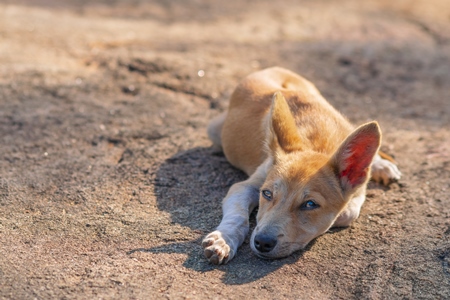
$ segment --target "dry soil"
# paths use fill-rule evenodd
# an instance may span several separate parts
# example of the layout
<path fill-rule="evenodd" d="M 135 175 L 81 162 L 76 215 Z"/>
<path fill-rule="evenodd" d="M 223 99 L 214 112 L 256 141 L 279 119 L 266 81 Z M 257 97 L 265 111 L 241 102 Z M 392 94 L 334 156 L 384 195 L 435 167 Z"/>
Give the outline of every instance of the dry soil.
<path fill-rule="evenodd" d="M 450 299 L 450 4 L 448 0 L 360 1 L 210 1 L 188 0 L 171 1 L 3 0 L 0 5 L 0 298 L 5 299 L 339 299 Z M 212 150 L 205 131 L 208 120 L 227 108 L 227 99 L 239 80 L 250 72 L 276 65 L 294 70 L 314 82 L 330 102 L 356 124 L 375 119 L 380 122 L 384 134 L 383 149 L 396 158 L 404 177 L 387 189 L 372 182 L 360 218 L 348 229 L 334 230 L 316 239 L 307 249 L 280 260 L 261 260 L 251 253 L 247 240 L 229 265 L 211 266 L 202 255 L 201 238 L 217 226 L 221 218 L 221 200 L 230 186 L 246 176 L 229 165 L 223 155 Z"/>

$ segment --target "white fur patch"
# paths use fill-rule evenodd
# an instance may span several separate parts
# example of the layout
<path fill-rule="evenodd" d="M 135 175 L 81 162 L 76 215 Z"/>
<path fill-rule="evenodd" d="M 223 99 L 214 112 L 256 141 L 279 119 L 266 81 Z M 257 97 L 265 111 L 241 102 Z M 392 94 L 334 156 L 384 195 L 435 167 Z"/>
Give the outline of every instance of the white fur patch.
<path fill-rule="evenodd" d="M 374 158 L 372 165 L 372 171 L 371 176 L 374 181 L 383 183 L 384 185 L 388 185 L 391 180 L 397 180 L 401 178 L 401 173 L 395 164 L 389 161 L 382 158 L 377 154 Z"/>

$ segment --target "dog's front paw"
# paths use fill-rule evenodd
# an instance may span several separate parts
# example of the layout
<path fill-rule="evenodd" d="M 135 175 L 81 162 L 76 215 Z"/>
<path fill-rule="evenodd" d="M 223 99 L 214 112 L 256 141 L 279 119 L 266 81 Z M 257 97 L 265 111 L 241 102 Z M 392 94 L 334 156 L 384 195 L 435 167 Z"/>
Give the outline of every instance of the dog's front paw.
<path fill-rule="evenodd" d="M 229 241 L 228 243 L 223 235 L 220 231 L 214 231 L 206 236 L 202 242 L 202 246 L 204 249 L 204 253 L 207 259 L 212 263 L 217 265 L 221 264 L 225 264 L 233 258 L 235 254 L 233 247 Z"/>
<path fill-rule="evenodd" d="M 391 180 L 399 180 L 401 176 L 401 173 L 398 168 L 394 163 L 382 158 L 375 158 L 373 163 L 372 166 L 372 172 L 371 176 L 373 180 L 379 183 L 383 183 L 384 185 L 388 185 Z"/>

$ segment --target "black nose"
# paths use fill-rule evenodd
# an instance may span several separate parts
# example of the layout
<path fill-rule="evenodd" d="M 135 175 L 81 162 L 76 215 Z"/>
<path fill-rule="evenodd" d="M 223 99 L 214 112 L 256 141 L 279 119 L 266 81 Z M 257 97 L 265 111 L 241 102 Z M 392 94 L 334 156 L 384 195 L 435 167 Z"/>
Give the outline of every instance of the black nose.
<path fill-rule="evenodd" d="M 269 235 L 263 234 L 257 234 L 254 239 L 254 245 L 257 250 L 264 253 L 273 250 L 277 243 L 277 239 Z"/>

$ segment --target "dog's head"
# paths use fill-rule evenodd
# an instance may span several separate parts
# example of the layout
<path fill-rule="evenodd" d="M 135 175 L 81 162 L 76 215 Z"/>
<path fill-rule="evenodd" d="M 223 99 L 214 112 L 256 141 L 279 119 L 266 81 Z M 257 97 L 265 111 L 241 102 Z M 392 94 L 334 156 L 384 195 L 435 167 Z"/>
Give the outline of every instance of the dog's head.
<path fill-rule="evenodd" d="M 346 138 L 331 157 L 325 154 L 304 149 L 294 118 L 285 99 L 280 93 L 275 93 L 268 121 L 267 148 L 273 163 L 261 188 L 257 225 L 251 237 L 251 248 L 257 255 L 267 258 L 277 258 L 286 256 L 297 250 L 304 248 L 309 242 L 329 229 L 355 193 L 365 186 L 369 178 L 371 162 L 380 145 L 381 134 L 377 123 L 373 122 L 363 125 L 358 128 Z"/>

